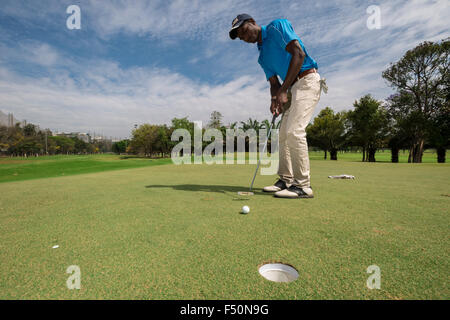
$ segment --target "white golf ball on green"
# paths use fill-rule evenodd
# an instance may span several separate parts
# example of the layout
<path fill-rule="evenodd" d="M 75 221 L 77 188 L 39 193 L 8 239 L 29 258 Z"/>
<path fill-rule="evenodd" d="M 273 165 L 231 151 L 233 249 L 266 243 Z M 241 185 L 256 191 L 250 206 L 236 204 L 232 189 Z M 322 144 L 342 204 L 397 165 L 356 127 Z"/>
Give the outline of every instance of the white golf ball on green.
<path fill-rule="evenodd" d="M 246 214 L 250 212 L 250 208 L 247 206 L 243 206 L 242 209 L 242 213 Z"/>

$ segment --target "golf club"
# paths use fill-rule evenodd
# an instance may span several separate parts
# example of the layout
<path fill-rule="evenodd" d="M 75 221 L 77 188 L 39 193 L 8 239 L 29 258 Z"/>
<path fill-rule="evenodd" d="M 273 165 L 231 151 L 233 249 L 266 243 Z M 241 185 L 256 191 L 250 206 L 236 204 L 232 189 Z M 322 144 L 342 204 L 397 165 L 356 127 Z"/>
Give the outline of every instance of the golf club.
<path fill-rule="evenodd" d="M 274 125 L 275 121 L 277 117 L 277 114 L 274 114 L 272 120 L 267 137 L 266 141 L 264 145 L 263 150 L 259 157 L 257 167 L 252 180 L 249 191 L 245 192 L 246 191 L 240 191 L 239 190 L 238 195 L 250 196 L 255 194 L 252 191 L 253 185 L 260 165 L 261 159 L 261 155 L 264 154 L 271 134 L 272 129 Z"/>

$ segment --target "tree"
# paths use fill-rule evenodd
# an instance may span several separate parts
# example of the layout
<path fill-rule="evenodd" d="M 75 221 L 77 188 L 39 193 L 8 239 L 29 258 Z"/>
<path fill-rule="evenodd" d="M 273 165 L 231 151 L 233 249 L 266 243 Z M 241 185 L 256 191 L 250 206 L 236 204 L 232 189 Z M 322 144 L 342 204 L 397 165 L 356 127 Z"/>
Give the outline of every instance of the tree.
<path fill-rule="evenodd" d="M 330 160 L 337 160 L 337 151 L 342 147 L 345 142 L 345 132 L 346 134 L 345 125 L 346 113 L 344 112 L 335 113 L 331 108 L 327 107 L 325 109 L 321 110 L 318 116 L 314 118 L 314 123 L 307 126 L 307 138 L 310 145 L 318 147 L 325 151 L 324 159 L 327 159 L 327 151 L 330 151 Z"/>
<path fill-rule="evenodd" d="M 257 119 L 253 120 L 250 118 L 245 122 L 241 121 L 241 128 L 243 131 L 247 131 L 249 129 L 254 129 L 257 133 L 259 130 L 262 126 L 263 125 L 259 123 Z"/>
<path fill-rule="evenodd" d="M 144 124 L 136 128 L 132 132 L 132 138 L 130 142 L 130 151 L 133 153 L 142 154 L 145 156 L 151 156 L 154 152 L 155 143 L 157 138 L 158 132 L 158 126 L 148 124 Z"/>
<path fill-rule="evenodd" d="M 158 126 L 156 142 L 155 143 L 155 151 L 161 153 L 163 157 L 167 154 L 169 154 L 171 149 L 171 142 L 170 138 L 172 131 L 165 125 L 160 125 L 162 126 Z"/>
<path fill-rule="evenodd" d="M 193 152 L 194 148 L 194 123 L 188 120 L 188 116 L 183 118 L 174 118 L 171 120 L 172 124 L 170 131 L 171 132 L 170 137 L 172 136 L 172 132 L 178 129 L 184 129 L 188 131 L 190 135 L 191 139 L 190 146 L 191 144 L 191 153 Z M 171 150 L 178 142 L 176 141 L 170 141 Z M 182 152 L 184 151 L 181 151 L 181 155 L 183 155 Z M 188 141 L 184 141 L 185 144 Z"/>
<path fill-rule="evenodd" d="M 55 145 L 54 150 L 57 154 L 59 152 L 62 153 L 72 153 L 75 149 L 75 141 L 70 138 L 62 136 L 51 136 L 53 137 L 48 137 L 48 140 L 54 142 Z"/>
<path fill-rule="evenodd" d="M 0 126 L 0 144 L 2 144 L 2 149 L 8 153 L 13 153 L 13 146 L 16 142 L 17 139 L 21 139 L 24 137 L 21 133 L 21 129 L 19 126 L 11 127 L 4 126 Z"/>
<path fill-rule="evenodd" d="M 429 135 L 431 144 L 436 148 L 437 154 L 437 163 L 446 163 L 446 150 L 450 145 L 450 111 L 448 105 L 446 111 L 432 118 L 431 123 L 429 130 Z"/>
<path fill-rule="evenodd" d="M 9 147 L 9 153 L 16 155 L 22 154 L 19 147 L 21 143 L 24 139 L 25 138 L 23 132 L 22 128 L 20 127 L 20 123 L 16 123 L 14 127 L 10 128 L 7 129 L 6 136 L 6 141 L 8 141 Z"/>
<path fill-rule="evenodd" d="M 208 127 L 211 128 L 220 129 L 220 128 L 222 125 L 222 119 L 223 117 L 221 113 L 217 111 L 213 111 L 211 114 L 210 118 L 210 122 L 208 123 Z"/>
<path fill-rule="evenodd" d="M 126 150 L 128 145 L 130 141 L 131 140 L 126 139 L 124 140 L 123 140 L 113 143 L 112 147 L 112 151 L 117 154 L 126 153 Z"/>
<path fill-rule="evenodd" d="M 234 122 L 229 124 L 229 129 L 235 129 L 238 123 L 239 122 Z"/>
<path fill-rule="evenodd" d="M 268 134 L 271 124 L 271 122 L 267 119 L 266 119 L 262 121 L 260 125 L 261 130 L 263 127 L 266 131 L 266 134 Z"/>
<path fill-rule="evenodd" d="M 415 109 L 410 107 L 412 104 L 413 98 L 411 94 L 405 91 L 400 91 L 402 92 L 390 96 L 386 99 L 386 103 L 383 107 L 387 112 L 389 120 L 389 133 L 390 139 L 388 144 L 391 149 L 393 162 L 398 162 L 398 152 L 401 147 L 409 148 L 410 152 L 409 153 L 408 162 L 412 162 L 412 158 L 415 153 L 416 143 L 420 129 L 418 129 L 424 125 L 424 120 L 421 113 L 418 113 Z"/>
<path fill-rule="evenodd" d="M 26 136 L 18 142 L 15 146 L 15 149 L 17 153 L 22 154 L 36 154 L 41 152 L 42 150 L 42 145 L 38 143 L 34 136 Z"/>
<path fill-rule="evenodd" d="M 194 124 L 194 123 L 188 120 L 188 117 L 183 117 L 185 118 L 174 118 L 171 120 L 172 124 L 172 128 L 175 130 L 176 129 L 185 129 L 189 131 L 192 137 L 193 136 Z"/>
<path fill-rule="evenodd" d="M 37 127 L 33 124 L 30 123 L 30 124 L 25 125 L 23 129 L 24 135 L 28 137 L 31 136 L 35 136 L 37 133 Z"/>
<path fill-rule="evenodd" d="M 3 152 L 7 152 L 7 151 L 9 148 L 9 144 L 0 142 L 0 153 Z"/>
<path fill-rule="evenodd" d="M 265 126 L 257 120 L 252 120 L 254 119 L 250 118 L 246 121 L 248 122 L 240 121 L 241 125 L 240 129 L 244 132 L 245 137 L 245 142 L 244 140 L 245 146 L 245 151 L 248 152 L 250 151 L 250 144 L 252 143 L 256 143 L 259 136 L 259 130 Z M 254 130 L 256 135 L 256 136 L 252 135 L 251 132 L 246 132 L 249 130 Z M 242 135 L 242 132 L 238 133 Z M 245 135 L 245 134 L 249 134 L 249 136 Z M 250 141 L 250 136 L 252 137 Z M 256 141 L 253 139 L 256 138 Z"/>
<path fill-rule="evenodd" d="M 376 162 L 375 155 L 376 151 L 382 144 L 387 135 L 387 131 L 386 131 L 388 120 L 386 112 L 381 106 L 381 103 L 373 98 L 369 94 L 354 102 L 354 110 L 348 111 L 347 117 L 349 125 L 349 136 L 352 144 L 362 147 L 363 153 L 362 161 Z"/>
<path fill-rule="evenodd" d="M 411 161 L 417 163 L 422 161 L 425 142 L 432 120 L 437 114 L 441 113 L 441 109 L 448 104 L 449 70 L 450 37 L 440 42 L 423 42 L 413 49 L 409 50 L 398 62 L 391 64 L 389 68 L 382 73 L 383 78 L 387 81 L 390 86 L 397 90 L 403 103 L 396 103 L 391 106 L 392 111 L 398 114 L 404 114 L 400 117 L 405 121 L 410 121 L 410 125 L 413 129 L 410 150 L 410 157 Z"/>
<path fill-rule="evenodd" d="M 81 140 L 81 139 L 74 137 L 70 138 L 74 141 L 74 152 L 79 154 L 80 153 L 87 153 L 88 151 L 88 144 Z"/>
<path fill-rule="evenodd" d="M 53 136 L 49 135 L 47 139 L 47 150 L 50 155 L 54 155 L 58 153 L 59 148 L 57 144 L 56 140 L 53 139 Z"/>
<path fill-rule="evenodd" d="M 103 153 L 112 151 L 112 141 L 109 139 L 102 139 L 95 141 L 93 144 L 95 152 L 101 152 Z"/>
<path fill-rule="evenodd" d="M 400 149 L 406 145 L 407 137 L 405 134 L 405 131 L 400 124 L 397 118 L 396 118 L 390 114 L 386 104 L 382 107 L 385 109 L 387 116 L 387 145 L 391 150 L 391 163 L 399 163 L 399 153 Z M 391 96 L 388 100 L 392 98 Z"/>

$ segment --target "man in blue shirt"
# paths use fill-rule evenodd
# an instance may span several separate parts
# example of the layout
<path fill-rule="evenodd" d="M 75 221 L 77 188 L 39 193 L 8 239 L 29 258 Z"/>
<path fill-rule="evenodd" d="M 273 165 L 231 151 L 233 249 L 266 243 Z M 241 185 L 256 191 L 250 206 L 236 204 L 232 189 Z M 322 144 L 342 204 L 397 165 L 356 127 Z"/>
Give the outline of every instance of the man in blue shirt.
<path fill-rule="evenodd" d="M 278 180 L 274 185 L 263 188 L 264 192 L 274 192 L 275 197 L 288 198 L 314 198 L 310 183 L 310 168 L 306 135 L 306 127 L 311 119 L 314 109 L 317 105 L 320 98 L 322 85 L 326 86 L 317 71 L 318 66 L 315 60 L 309 56 L 303 43 L 294 31 L 290 22 L 285 19 L 274 20 L 266 26 L 259 26 L 252 17 L 246 14 L 240 14 L 233 20 L 231 29 L 229 33 L 231 40 L 237 38 L 248 43 L 257 43 L 259 54 L 258 62 L 264 70 L 267 79 L 270 83 L 271 101 L 270 111 L 273 115 L 283 113 L 279 136 L 280 143 Z M 291 97 L 291 105 L 287 105 L 289 93 Z M 281 85 L 279 78 L 283 81 Z"/>

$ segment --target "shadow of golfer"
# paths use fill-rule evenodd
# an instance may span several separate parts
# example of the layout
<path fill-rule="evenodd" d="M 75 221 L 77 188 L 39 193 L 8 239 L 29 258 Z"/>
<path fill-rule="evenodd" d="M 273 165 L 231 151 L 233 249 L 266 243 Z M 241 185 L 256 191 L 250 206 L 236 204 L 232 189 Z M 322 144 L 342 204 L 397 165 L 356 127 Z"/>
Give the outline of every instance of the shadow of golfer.
<path fill-rule="evenodd" d="M 237 195 L 237 192 L 242 191 L 248 191 L 249 189 L 248 187 L 236 186 L 211 185 L 206 185 L 184 184 L 178 185 L 149 185 L 144 187 L 149 188 L 171 188 L 178 191 L 206 192 L 221 193 L 225 194 L 232 193 Z M 253 188 L 252 191 L 256 193 L 263 190 L 260 188 Z"/>

